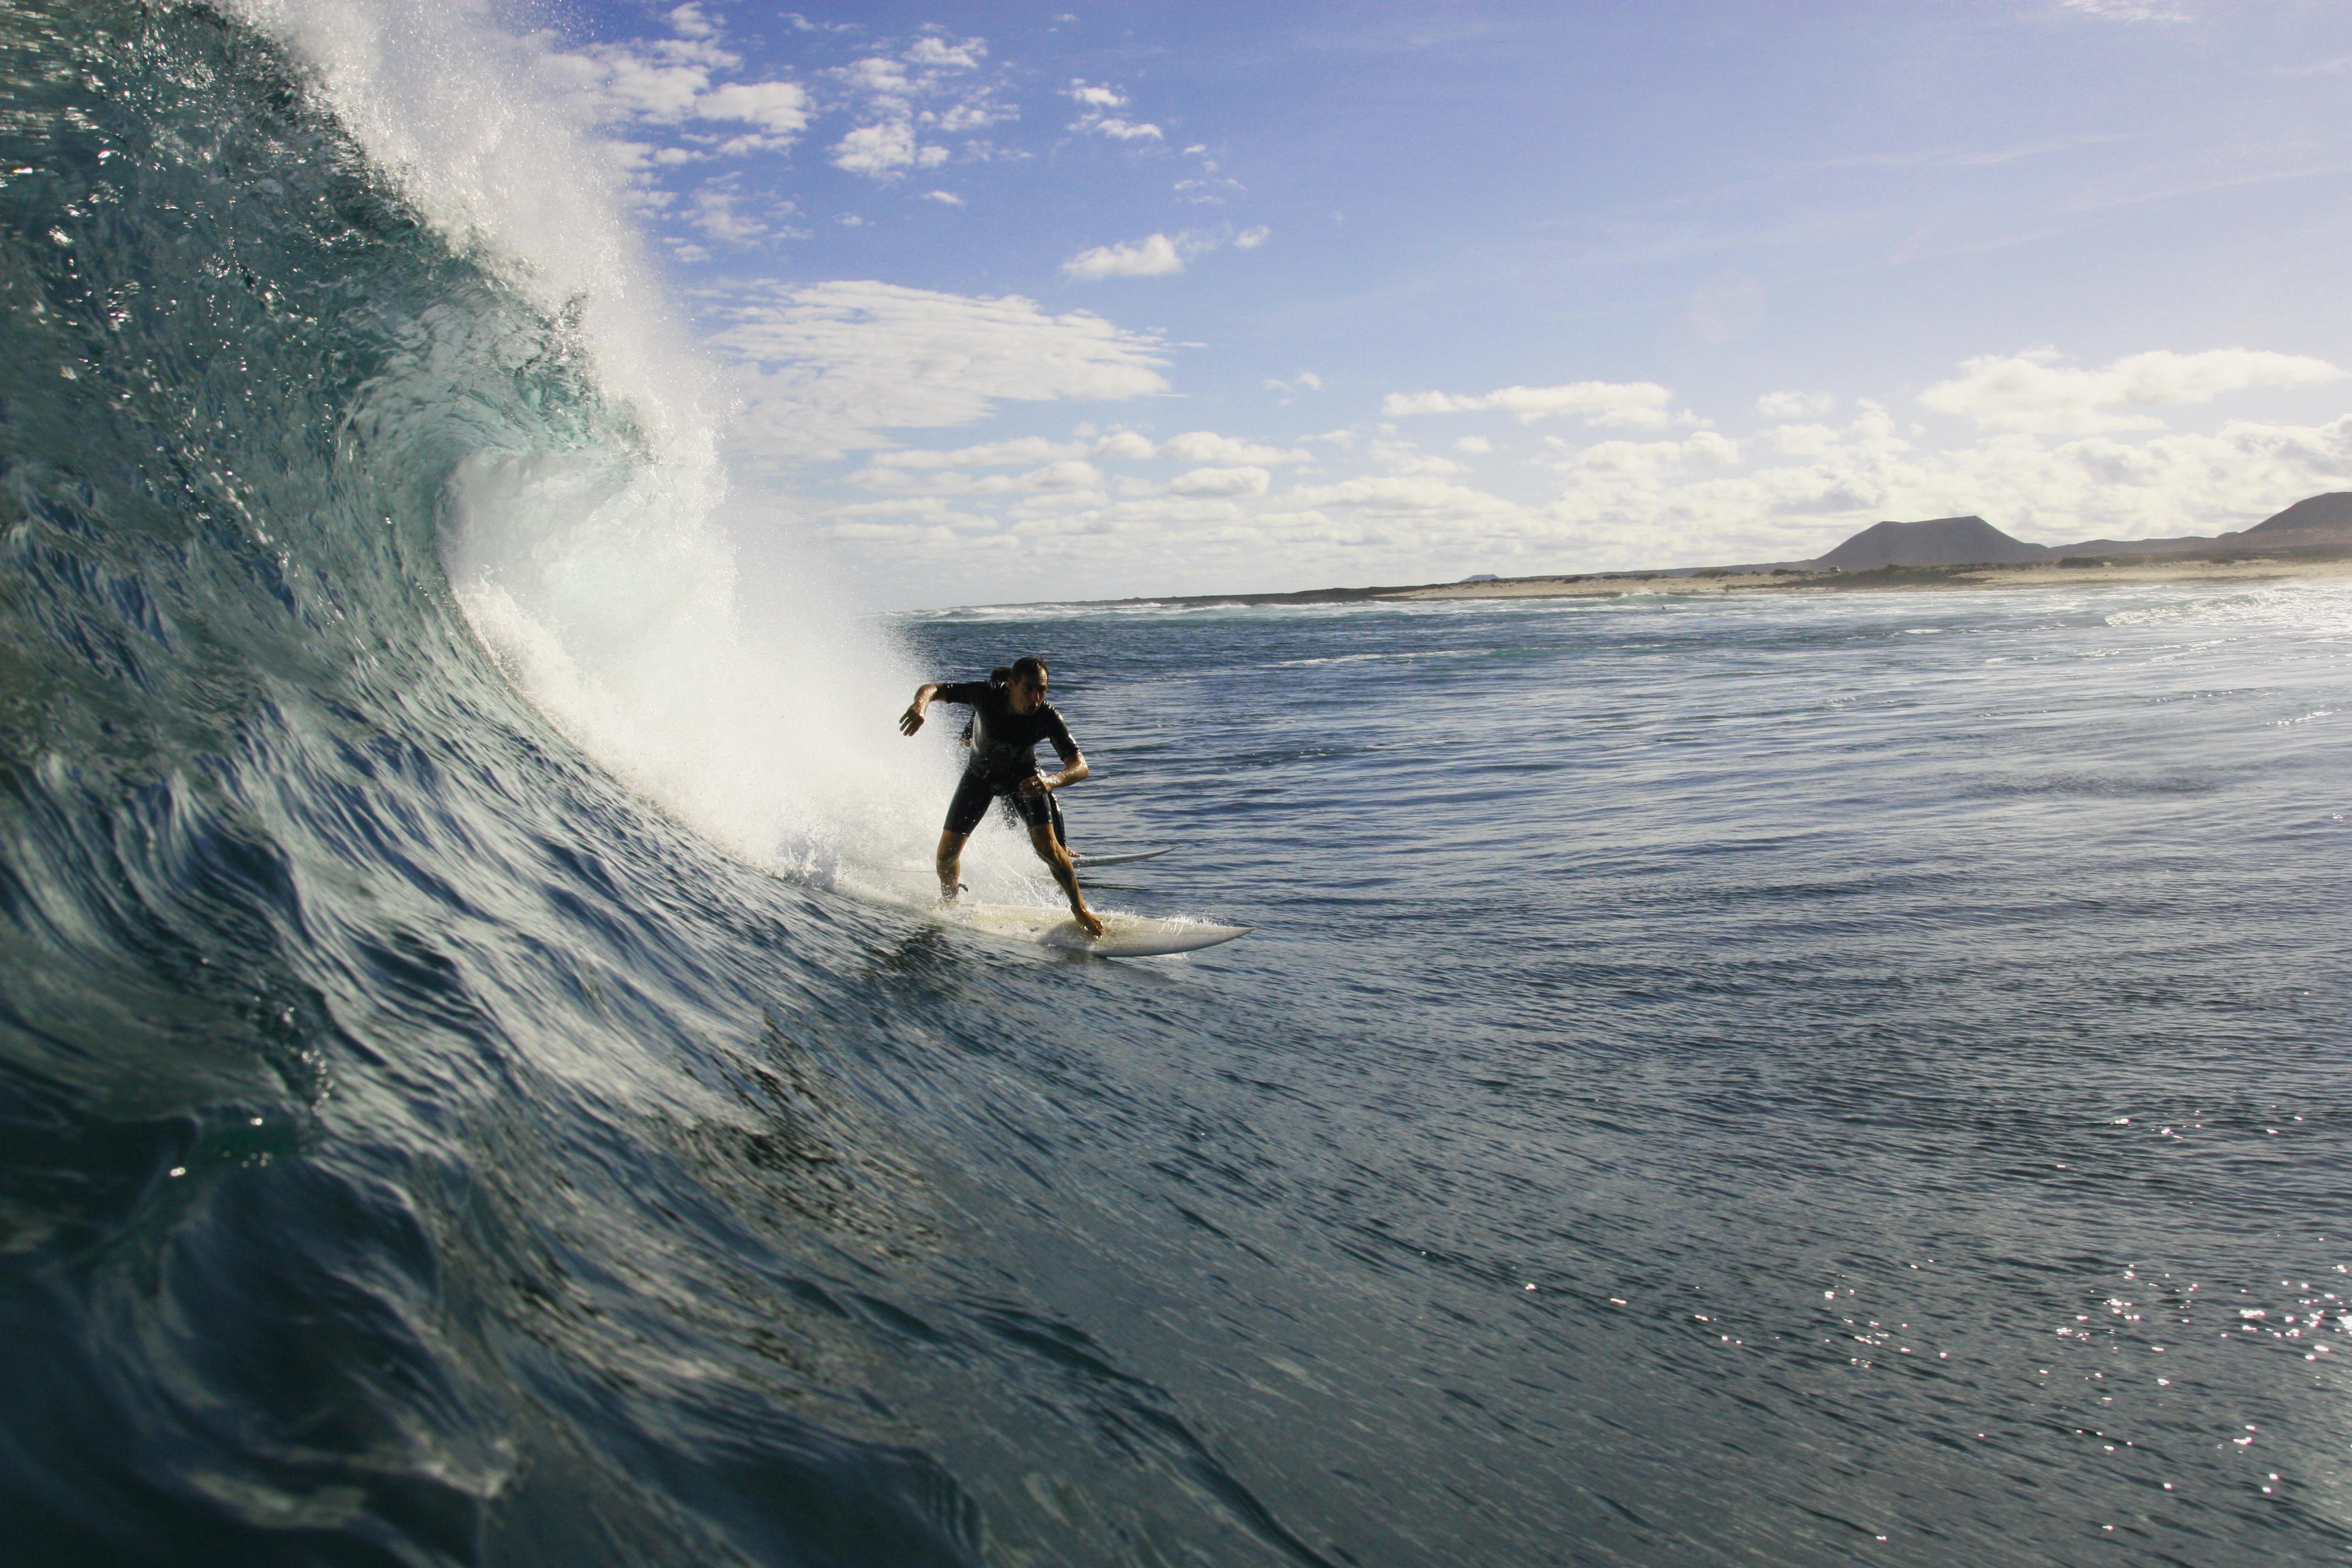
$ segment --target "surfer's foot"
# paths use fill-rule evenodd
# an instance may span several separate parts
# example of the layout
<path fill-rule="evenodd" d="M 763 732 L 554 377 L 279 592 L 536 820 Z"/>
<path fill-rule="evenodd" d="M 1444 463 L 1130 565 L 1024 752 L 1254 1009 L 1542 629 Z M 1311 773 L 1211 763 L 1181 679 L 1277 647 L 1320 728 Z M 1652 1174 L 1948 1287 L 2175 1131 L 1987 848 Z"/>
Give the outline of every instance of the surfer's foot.
<path fill-rule="evenodd" d="M 1093 937 L 1102 937 L 1106 929 L 1102 921 L 1083 905 L 1073 906 L 1072 914 L 1075 921 Z"/>
<path fill-rule="evenodd" d="M 940 902 L 944 905 L 950 905 L 957 902 L 961 892 L 968 889 L 967 885 L 958 883 L 950 885 L 942 883 L 940 894 Z"/>

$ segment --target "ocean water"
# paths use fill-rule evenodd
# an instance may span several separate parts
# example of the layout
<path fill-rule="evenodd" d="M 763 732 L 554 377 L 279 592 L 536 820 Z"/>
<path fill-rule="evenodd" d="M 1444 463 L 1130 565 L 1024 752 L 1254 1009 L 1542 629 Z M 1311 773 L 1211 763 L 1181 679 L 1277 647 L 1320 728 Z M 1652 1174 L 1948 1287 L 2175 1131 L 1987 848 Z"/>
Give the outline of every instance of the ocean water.
<path fill-rule="evenodd" d="M 846 621 L 820 581 L 783 608 L 739 602 L 704 386 L 652 319 L 599 314 L 635 263 L 618 207 L 499 230 L 519 175 L 448 121 L 401 115 L 404 68 L 469 104 L 464 9 L 53 4 L 0 16 L 0 1538 L 20 1563 L 2333 1563 L 2352 1545 L 2352 1113 L 2346 1051 L 2352 584 L 1277 609 L 1029 608 Z M 911 685 L 1040 651 L 1097 776 L 1066 797 L 1077 848 L 1175 847 L 1089 879 L 1100 905 L 1255 924 L 1248 939 L 1187 959 L 1114 964 L 985 942 L 891 899 L 929 850 L 955 764 L 943 723 L 908 743 L 891 727 Z M 971 866 L 988 897 L 1048 900 L 1010 834 L 984 833 Z"/>

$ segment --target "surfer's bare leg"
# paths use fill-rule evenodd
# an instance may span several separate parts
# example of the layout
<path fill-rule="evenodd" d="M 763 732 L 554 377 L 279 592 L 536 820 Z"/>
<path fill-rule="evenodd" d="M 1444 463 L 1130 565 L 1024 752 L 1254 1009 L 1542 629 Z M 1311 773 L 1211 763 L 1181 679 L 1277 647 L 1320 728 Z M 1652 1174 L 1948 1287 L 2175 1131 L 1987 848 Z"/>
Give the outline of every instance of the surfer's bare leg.
<path fill-rule="evenodd" d="M 1047 865 L 1068 899 L 1073 917 L 1090 935 L 1100 936 L 1104 931 L 1103 923 L 1087 905 L 1076 877 L 1074 860 L 1069 851 L 1056 840 L 1051 824 L 1030 827 L 1030 834 L 1035 852 Z"/>
<path fill-rule="evenodd" d="M 943 830 L 939 843 L 936 858 L 936 868 L 943 900 L 952 900 L 960 889 L 960 865 L 961 854 L 969 836 Z"/>

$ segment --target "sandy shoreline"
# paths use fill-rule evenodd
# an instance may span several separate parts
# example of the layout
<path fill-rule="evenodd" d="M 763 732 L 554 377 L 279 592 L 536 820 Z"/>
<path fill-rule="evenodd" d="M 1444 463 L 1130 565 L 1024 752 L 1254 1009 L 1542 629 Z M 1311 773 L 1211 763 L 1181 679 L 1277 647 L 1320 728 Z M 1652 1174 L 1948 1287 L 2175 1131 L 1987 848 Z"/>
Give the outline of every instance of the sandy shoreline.
<path fill-rule="evenodd" d="M 1271 605 L 1647 596 L 1718 596 L 1763 594 L 1994 588 L 2068 588 L 2175 584 L 2220 586 L 2352 576 L 2352 546 L 2340 546 L 2222 558 L 2152 554 L 1963 566 L 1895 567 L 1843 572 L 1804 569 L 1704 569 L 1545 575 L 1444 584 L 1339 587 L 1276 593 L 1155 595 L 1108 601 L 1057 602 L 1061 607 Z"/>
<path fill-rule="evenodd" d="M 2227 584 L 2352 576 L 2352 558 L 2317 559 L 2266 558 L 2228 560 L 2122 559 L 2093 564 L 2065 565 L 2051 563 L 1954 567 L 1889 568 L 1864 572 L 1731 572 L 1696 574 L 1614 574 L 1519 578 L 1374 591 L 1366 597 L 1407 601 L 1652 595 L 1677 596 L 1808 591 L 1856 591 L 1945 587 L 2073 587 L 2170 583 Z"/>

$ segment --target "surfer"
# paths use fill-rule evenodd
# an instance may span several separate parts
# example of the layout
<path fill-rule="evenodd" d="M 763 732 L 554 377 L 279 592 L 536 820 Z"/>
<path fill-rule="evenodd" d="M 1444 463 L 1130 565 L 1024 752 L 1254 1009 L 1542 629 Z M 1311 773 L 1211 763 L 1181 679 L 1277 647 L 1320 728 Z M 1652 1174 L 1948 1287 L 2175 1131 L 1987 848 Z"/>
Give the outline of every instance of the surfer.
<path fill-rule="evenodd" d="M 1066 822 L 1057 796 L 1048 794 L 1054 836 L 1066 848 L 1068 843 Z M 969 752 L 973 747 L 979 718 L 976 711 L 967 719 L 958 743 Z M 1022 820 L 1013 798 L 1008 795 L 999 801 L 1002 816 L 1009 826 Z M 1010 667 L 998 667 L 991 670 L 988 679 L 991 688 L 1001 688 L 1011 680 L 1013 672 Z"/>
<path fill-rule="evenodd" d="M 1033 846 L 1068 899 L 1073 919 L 1092 935 L 1102 935 L 1104 925 L 1087 907 L 1076 879 L 1074 860 L 1055 832 L 1053 791 L 1089 777 L 1090 769 L 1059 713 L 1045 699 L 1049 676 L 1044 660 L 1033 656 L 1015 660 L 1004 682 L 925 683 L 898 721 L 902 734 L 912 737 L 923 726 L 926 707 L 935 699 L 972 708 L 971 757 L 950 805 L 937 853 L 936 866 L 943 900 L 952 901 L 960 891 L 960 856 L 968 838 L 997 797 L 1005 797 L 1028 827 Z M 1058 773 L 1045 775 L 1037 767 L 1033 749 L 1042 740 L 1051 740 L 1063 765 Z"/>

